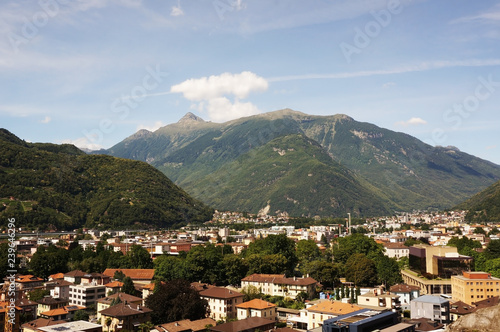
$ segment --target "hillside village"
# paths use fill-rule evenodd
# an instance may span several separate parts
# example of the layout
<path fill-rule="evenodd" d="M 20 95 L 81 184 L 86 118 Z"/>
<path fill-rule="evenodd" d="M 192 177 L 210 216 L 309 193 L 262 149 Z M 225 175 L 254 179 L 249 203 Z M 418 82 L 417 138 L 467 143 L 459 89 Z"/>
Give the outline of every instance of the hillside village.
<path fill-rule="evenodd" d="M 222 332 L 263 331 L 274 329 L 305 331 L 442 331 L 464 316 L 499 305 L 500 299 L 497 257 L 494 264 L 475 263 L 476 254 L 464 255 L 463 250 L 494 253 L 500 240 L 497 224 L 470 225 L 464 222 L 465 211 L 453 211 L 441 214 L 417 212 L 390 217 L 368 219 L 364 224 L 350 225 L 346 217 L 346 224 L 314 225 L 302 229 L 287 225 L 287 216 L 248 216 L 241 213 L 216 211 L 212 220 L 203 226 L 186 226 L 179 230 L 159 231 L 112 231 L 84 230 L 56 235 L 24 234 L 16 240 L 19 269 L 28 273 L 4 277 L 1 299 L 3 331 L 187 331 L 218 331 Z M 46 270 L 54 273 L 47 275 L 33 267 L 46 250 L 70 251 L 79 246 L 83 254 L 105 250 L 117 254 L 119 259 L 143 255 L 142 262 L 130 268 L 98 268 L 88 264 L 90 270 Z M 360 247 L 367 241 L 379 248 L 388 261 L 396 263 L 397 276 L 381 282 L 382 267 L 376 269 L 379 278 L 368 281 L 352 275 L 351 269 L 363 270 L 361 264 L 353 267 L 350 260 L 342 262 L 342 246 L 353 245 L 349 241 L 356 238 Z M 248 251 L 265 250 L 255 245 L 279 237 L 292 244 L 298 256 L 306 252 L 309 256 L 299 256 L 298 265 L 289 270 L 277 260 L 277 266 L 262 270 L 252 269 L 252 261 L 258 255 L 248 256 Z M 210 266 L 195 282 L 193 273 L 189 275 L 190 281 L 176 281 L 177 276 L 183 277 L 179 263 L 196 252 L 207 257 L 217 252 L 217 259 L 228 262 L 225 278 L 210 276 Z M 190 313 L 169 317 L 175 306 L 154 297 L 173 288 L 193 292 L 192 302 L 202 306 Z M 233 276 L 229 267 L 237 268 L 240 256 L 249 262 L 251 268 Z M 9 320 L 11 293 L 15 288 L 15 322 Z M 263 269 L 277 257 L 262 255 L 259 268 Z M 240 224 L 251 225 L 245 230 L 236 231 L 233 226 Z M 488 267 L 489 271 L 477 271 L 476 266 Z M 312 252 L 305 250 L 306 244 L 312 244 Z M 348 269 L 338 268 L 342 264 L 351 264 Z M 476 245 L 464 249 L 463 242 Z M 311 266 L 313 262 L 320 266 L 315 271 Z M 259 224 L 275 224 L 264 228 Z"/>

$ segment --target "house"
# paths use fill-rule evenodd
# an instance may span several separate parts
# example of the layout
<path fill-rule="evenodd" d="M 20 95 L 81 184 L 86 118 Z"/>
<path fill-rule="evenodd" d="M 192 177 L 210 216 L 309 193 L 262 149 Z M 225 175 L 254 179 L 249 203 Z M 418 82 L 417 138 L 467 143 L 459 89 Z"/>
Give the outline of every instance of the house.
<path fill-rule="evenodd" d="M 66 306 L 59 308 L 40 313 L 40 317 L 43 318 L 54 320 L 64 320 L 69 321 L 73 319 L 75 314 L 77 311 L 86 309 L 86 307 L 74 305 L 68 305 L 70 306 Z"/>
<path fill-rule="evenodd" d="M 54 279 L 45 283 L 45 288 L 50 291 L 50 296 L 54 298 L 59 298 L 69 300 L 69 294 L 70 286 L 75 284 L 71 282 L 67 281 L 63 279 Z"/>
<path fill-rule="evenodd" d="M 111 332 L 111 331 L 128 330 L 130 331 L 137 330 L 140 324 L 150 321 L 150 314 L 152 310 L 141 305 L 126 303 L 128 302 L 123 302 L 100 311 L 100 321 L 101 325 L 106 327 L 106 331 Z"/>
<path fill-rule="evenodd" d="M 21 326 L 22 331 L 25 332 L 38 332 L 39 328 L 48 326 L 53 325 L 62 324 L 60 323 L 65 323 L 65 321 L 55 321 L 50 319 L 42 318 L 38 318 L 38 319 L 25 323 Z"/>
<path fill-rule="evenodd" d="M 389 257 L 398 259 L 398 260 L 403 257 L 409 257 L 409 247 L 405 246 L 403 243 L 399 242 L 384 242 L 383 245 L 385 249 L 384 254 Z"/>
<path fill-rule="evenodd" d="M 67 305 L 68 305 L 69 301 L 65 299 L 57 298 L 53 298 L 49 296 L 45 296 L 37 302 L 37 316 L 40 316 L 41 313 L 56 309 L 61 308 Z"/>
<path fill-rule="evenodd" d="M 236 305 L 243 303 L 244 294 L 226 288 L 218 287 L 213 287 L 202 291 L 199 293 L 200 297 L 207 300 L 210 311 L 210 318 L 217 320 L 221 320 L 232 319 L 237 317 Z"/>
<path fill-rule="evenodd" d="M 354 311 L 354 312 L 329 319 L 324 322 L 322 330 L 324 332 L 343 332 L 370 331 L 381 330 L 398 324 L 399 316 L 397 313 L 390 311 L 380 311 L 365 309 Z"/>
<path fill-rule="evenodd" d="M 86 284 L 104 285 L 111 282 L 111 277 L 107 275 L 93 272 L 94 273 L 85 273 L 81 278 L 81 283 Z"/>
<path fill-rule="evenodd" d="M 272 320 L 277 320 L 277 307 L 275 304 L 259 299 L 253 299 L 253 300 L 242 303 L 236 306 L 237 310 L 237 319 L 240 320 L 245 319 L 249 317 L 260 317 Z"/>
<path fill-rule="evenodd" d="M 500 279 L 498 278 L 492 277 L 490 273 L 482 272 L 477 272 L 463 271 L 461 275 L 451 276 L 452 288 L 452 299 L 455 301 L 461 301 L 470 305 L 474 302 L 493 297 L 500 296 Z"/>
<path fill-rule="evenodd" d="M 110 294 L 115 293 L 120 291 L 122 286 L 123 286 L 123 282 L 121 282 L 116 280 L 108 283 L 104 285 L 106 288 L 106 294 Z"/>
<path fill-rule="evenodd" d="M 100 311 L 101 311 L 108 308 L 113 304 L 117 304 L 120 302 L 126 302 L 132 304 L 137 304 L 135 305 L 144 304 L 141 302 L 143 302 L 142 298 L 137 297 L 124 293 L 119 292 L 121 293 L 117 293 L 109 295 L 98 300 L 97 301 L 97 318 L 99 321 L 101 314 L 100 316 Z"/>
<path fill-rule="evenodd" d="M 70 305 L 79 305 L 83 306 L 88 307 L 96 303 L 98 299 L 105 297 L 105 291 L 106 287 L 103 285 L 96 285 L 82 284 L 80 285 L 70 285 L 70 294 L 69 301 Z"/>
<path fill-rule="evenodd" d="M 431 320 L 436 321 L 443 324 L 448 324 L 450 321 L 450 307 L 449 300 L 443 298 L 439 296 L 428 295 L 424 295 L 411 301 L 410 305 L 411 311 L 411 319 L 425 318 Z"/>
<path fill-rule="evenodd" d="M 470 305 L 461 301 L 457 301 L 450 304 L 450 319 L 452 323 L 462 316 L 466 315 L 475 311 L 475 306 Z"/>
<path fill-rule="evenodd" d="M 16 289 L 25 293 L 32 290 L 36 288 L 42 288 L 43 286 L 43 279 L 41 278 L 36 277 L 32 275 L 21 275 L 17 274 L 15 280 L 14 278 L 15 282 Z M 6 278 L 4 278 L 5 285 L 7 288 L 10 284 L 12 279 Z"/>
<path fill-rule="evenodd" d="M 390 292 L 395 294 L 399 296 L 400 297 L 399 299 L 402 305 L 404 310 L 409 310 L 410 301 L 420 296 L 420 287 L 416 286 L 409 285 L 403 284 L 397 284 L 390 287 Z"/>
<path fill-rule="evenodd" d="M 38 328 L 38 332 L 55 332 L 68 331 L 91 332 L 102 332 L 103 328 L 101 325 L 92 323 L 85 321 L 79 320 L 81 321 L 75 321 L 56 324 Z"/>
<path fill-rule="evenodd" d="M 365 293 L 358 296 L 357 300 L 359 305 L 366 307 L 370 307 L 373 309 L 379 310 L 383 308 L 392 310 L 399 313 L 401 312 L 401 304 L 399 295 L 389 292 L 384 292 L 382 288 L 374 288 L 373 290 Z"/>
<path fill-rule="evenodd" d="M 316 286 L 318 282 L 312 278 L 308 277 L 302 278 L 286 278 L 284 274 L 253 274 L 242 279 L 241 284 L 242 288 L 250 286 L 254 286 L 266 295 L 287 297 L 295 299 L 298 294 L 303 292 L 307 294 L 308 298 L 314 295 Z"/>
<path fill-rule="evenodd" d="M 117 271 L 121 271 L 125 276 L 130 277 L 135 284 L 150 284 L 153 280 L 155 269 L 106 269 L 103 274 L 112 278 Z"/>
<path fill-rule="evenodd" d="M 85 276 L 86 273 L 80 270 L 74 270 L 64 274 L 64 280 L 65 280 L 74 284 L 80 284 L 81 282 L 81 278 Z"/>
<path fill-rule="evenodd" d="M 259 317 L 250 317 L 243 320 L 233 321 L 228 323 L 222 324 L 216 326 L 210 327 L 210 331 L 215 332 L 254 332 L 258 330 L 261 331 L 268 331 L 273 329 L 275 325 L 275 321 Z"/>
<path fill-rule="evenodd" d="M 348 303 L 344 303 L 340 301 L 324 300 L 310 307 L 306 308 L 308 321 L 307 325 L 307 329 L 310 330 L 322 326 L 324 321 L 332 318 L 358 311 L 363 309 L 362 307 L 352 304 Z"/>
<path fill-rule="evenodd" d="M 192 321 L 188 319 L 155 326 L 155 329 L 159 332 L 203 332 L 207 330 L 207 326 L 216 326 L 216 321 L 210 318 L 201 319 Z"/>
<path fill-rule="evenodd" d="M 57 274 L 53 274 L 48 277 L 48 280 L 51 281 L 57 280 L 64 279 L 64 273 L 55 273 Z"/>

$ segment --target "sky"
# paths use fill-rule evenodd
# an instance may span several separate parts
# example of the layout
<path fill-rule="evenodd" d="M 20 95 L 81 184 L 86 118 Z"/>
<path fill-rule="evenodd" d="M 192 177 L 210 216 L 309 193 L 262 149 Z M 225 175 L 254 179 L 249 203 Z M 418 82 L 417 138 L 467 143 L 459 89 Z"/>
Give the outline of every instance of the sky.
<path fill-rule="evenodd" d="M 18 0 L 0 2 L 0 125 L 26 141 L 37 142 L 70 143 L 89 149 L 109 148 L 140 129 L 154 130 L 177 121 L 189 111 L 208 121 L 222 122 L 241 117 L 288 108 L 314 115 L 347 114 L 356 120 L 412 135 L 431 145 L 454 146 L 468 153 L 500 165 L 500 1 L 444 0 L 182 0 L 49 0 L 29 1 Z"/>

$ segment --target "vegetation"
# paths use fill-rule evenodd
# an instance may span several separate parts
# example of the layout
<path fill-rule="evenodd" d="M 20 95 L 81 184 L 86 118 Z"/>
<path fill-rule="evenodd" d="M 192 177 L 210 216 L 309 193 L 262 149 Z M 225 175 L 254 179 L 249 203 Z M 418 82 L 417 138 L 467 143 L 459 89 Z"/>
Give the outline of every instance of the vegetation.
<path fill-rule="evenodd" d="M 104 229 L 111 228 L 116 229 L 138 227 L 168 227 L 179 223 L 202 222 L 210 219 L 213 211 L 201 203 L 191 198 L 161 173 L 146 163 L 122 159 L 101 155 L 97 156 L 87 155 L 72 145 L 60 145 L 33 143 L 26 143 L 4 129 L 0 129 L 0 204 L 0 225 L 5 227 L 9 217 L 23 220 L 23 227 L 30 229 L 48 229 L 71 230 L 85 226 Z"/>
<path fill-rule="evenodd" d="M 478 222 L 491 221 L 497 222 L 500 221 L 500 180 L 489 187 L 478 193 L 463 203 L 456 207 L 456 209 L 464 209 L 469 211 L 466 216 L 466 220 Z"/>

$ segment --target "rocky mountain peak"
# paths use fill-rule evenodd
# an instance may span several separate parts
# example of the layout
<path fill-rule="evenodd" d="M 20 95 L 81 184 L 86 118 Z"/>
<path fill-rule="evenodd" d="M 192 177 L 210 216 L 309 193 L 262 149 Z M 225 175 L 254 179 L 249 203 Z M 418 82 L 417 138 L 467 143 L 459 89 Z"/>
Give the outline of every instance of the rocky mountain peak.
<path fill-rule="evenodd" d="M 179 123 L 183 123 L 195 121 L 196 122 L 205 122 L 202 118 L 197 116 L 194 114 L 190 112 L 189 112 L 183 116 L 178 122 Z"/>

